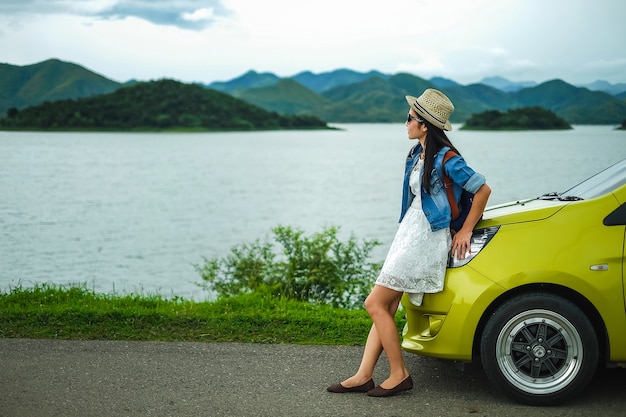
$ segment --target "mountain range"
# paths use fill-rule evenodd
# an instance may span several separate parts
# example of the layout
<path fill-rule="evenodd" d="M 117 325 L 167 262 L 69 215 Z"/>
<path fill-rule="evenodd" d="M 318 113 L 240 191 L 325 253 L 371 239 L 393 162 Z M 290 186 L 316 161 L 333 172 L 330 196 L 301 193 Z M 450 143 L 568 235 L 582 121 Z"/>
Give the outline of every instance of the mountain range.
<path fill-rule="evenodd" d="M 328 122 L 340 123 L 359 122 L 400 122 L 408 109 L 403 97 L 408 94 L 417 95 L 427 88 L 438 88 L 447 94 L 456 106 L 451 119 L 454 123 L 462 123 L 473 114 L 488 110 L 504 111 L 521 107 L 540 106 L 552 111 L 572 124 L 620 124 L 626 117 L 626 84 L 611 84 L 604 81 L 597 81 L 586 86 L 575 86 L 558 79 L 539 84 L 532 82 L 512 82 L 501 77 L 484 78 L 480 83 L 465 85 L 438 76 L 427 80 L 409 73 L 385 74 L 377 71 L 359 72 L 347 69 L 340 69 L 316 75 L 308 70 L 292 77 L 282 78 L 274 74 L 250 71 L 229 81 L 211 83 L 202 87 L 220 91 L 270 111 L 294 115 L 310 114 Z M 40 63 L 24 66 L 0 64 L 0 115 L 5 115 L 10 108 L 20 109 L 37 104 L 64 99 L 74 99 L 110 93 L 125 85 L 136 82 L 118 83 L 77 64 L 51 59 Z"/>

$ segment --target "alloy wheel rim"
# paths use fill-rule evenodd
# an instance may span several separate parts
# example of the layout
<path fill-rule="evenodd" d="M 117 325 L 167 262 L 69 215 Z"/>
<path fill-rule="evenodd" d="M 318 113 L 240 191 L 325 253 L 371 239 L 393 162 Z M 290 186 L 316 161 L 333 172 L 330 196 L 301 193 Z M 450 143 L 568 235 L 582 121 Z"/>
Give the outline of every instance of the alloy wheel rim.
<path fill-rule="evenodd" d="M 525 392 L 535 394 L 549 394 L 560 390 L 569 384 L 579 374 L 583 358 L 582 340 L 574 325 L 564 317 L 552 311 L 543 309 L 536 309 L 520 313 L 507 322 L 499 334 L 496 343 L 496 353 L 498 365 L 504 377 L 515 387 Z"/>

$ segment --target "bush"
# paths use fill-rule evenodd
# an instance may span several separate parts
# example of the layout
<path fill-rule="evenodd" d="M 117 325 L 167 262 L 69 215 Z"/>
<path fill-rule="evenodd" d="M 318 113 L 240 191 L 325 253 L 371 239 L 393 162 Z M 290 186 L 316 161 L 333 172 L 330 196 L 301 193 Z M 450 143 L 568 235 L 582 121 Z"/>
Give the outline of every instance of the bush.
<path fill-rule="evenodd" d="M 265 292 L 290 299 L 331 305 L 335 307 L 352 308 L 361 308 L 371 288 L 382 264 L 367 262 L 372 249 L 381 243 L 375 240 L 364 240 L 360 246 L 353 235 L 345 243 L 338 239 L 338 228 L 330 227 L 307 238 L 301 230 L 295 230 L 290 227 L 278 226 L 272 230 L 275 243 L 266 239 L 263 243 L 258 240 L 251 244 L 242 244 L 232 248 L 230 254 L 222 258 L 204 259 L 204 265 L 194 265 L 203 280 L 202 286 L 222 297 L 254 292 Z M 281 244 L 282 250 L 276 251 L 275 242 Z"/>

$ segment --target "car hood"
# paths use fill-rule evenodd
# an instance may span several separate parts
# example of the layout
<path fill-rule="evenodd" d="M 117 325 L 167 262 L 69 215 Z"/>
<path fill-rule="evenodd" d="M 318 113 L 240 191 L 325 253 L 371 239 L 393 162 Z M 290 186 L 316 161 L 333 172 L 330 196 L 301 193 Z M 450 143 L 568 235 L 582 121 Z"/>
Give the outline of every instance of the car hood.
<path fill-rule="evenodd" d="M 568 203 L 556 200 L 528 199 L 487 207 L 483 214 L 483 221 L 480 225 L 486 227 L 514 223 L 528 222 L 541 220 L 552 216 Z"/>

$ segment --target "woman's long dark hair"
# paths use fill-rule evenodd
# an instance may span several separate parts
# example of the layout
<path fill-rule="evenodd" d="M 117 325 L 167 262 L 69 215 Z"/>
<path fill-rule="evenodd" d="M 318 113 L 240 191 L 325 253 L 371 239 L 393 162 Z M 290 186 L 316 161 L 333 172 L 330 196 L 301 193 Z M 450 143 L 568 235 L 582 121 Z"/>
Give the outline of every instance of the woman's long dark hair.
<path fill-rule="evenodd" d="M 442 129 L 434 125 L 425 119 L 423 123 L 427 126 L 427 133 L 425 143 L 424 171 L 422 177 L 422 188 L 430 195 L 430 184 L 435 157 L 441 148 L 445 146 L 450 147 L 455 152 L 460 155 L 460 152 L 456 149 Z"/>

